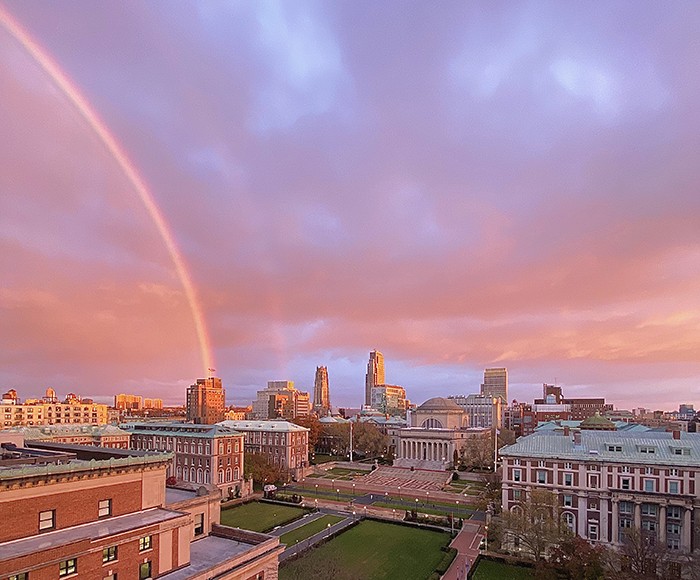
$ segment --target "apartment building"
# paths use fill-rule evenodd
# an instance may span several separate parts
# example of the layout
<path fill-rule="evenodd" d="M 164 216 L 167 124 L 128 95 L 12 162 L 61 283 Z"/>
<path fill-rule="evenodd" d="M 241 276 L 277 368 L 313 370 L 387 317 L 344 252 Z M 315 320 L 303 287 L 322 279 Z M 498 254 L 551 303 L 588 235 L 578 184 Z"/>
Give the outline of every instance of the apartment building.
<path fill-rule="evenodd" d="M 282 549 L 277 538 L 219 526 L 219 490 L 210 486 L 206 493 L 165 488 L 166 471 L 172 455 L 166 454 L 35 442 L 24 447 L 4 442 L 0 460 L 0 570 L 0 578 L 43 580 L 61 578 L 128 579 L 203 580 L 214 577 L 231 580 L 258 578 L 277 579 L 278 557 Z"/>
<path fill-rule="evenodd" d="M 123 429 L 131 434 L 131 448 L 138 450 L 151 450 L 172 453 L 174 457 L 167 474 L 182 482 L 201 484 L 213 484 L 222 490 L 225 497 L 238 497 L 245 496 L 252 492 L 251 486 L 244 480 L 244 435 L 227 426 L 178 423 L 135 423 L 122 425 Z"/>
<path fill-rule="evenodd" d="M 680 554 L 695 550 L 700 546 L 700 434 L 675 432 L 574 431 L 566 428 L 559 432 L 537 432 L 501 449 L 500 454 L 503 460 L 502 506 L 504 510 L 517 510 L 532 489 L 547 489 L 556 494 L 565 524 L 575 533 L 589 541 L 615 545 L 620 543 L 626 530 L 636 527 L 650 540 Z"/>
<path fill-rule="evenodd" d="M 245 451 L 266 455 L 270 462 L 287 471 L 291 479 L 300 479 L 304 474 L 304 468 L 308 467 L 308 441 L 309 429 L 300 426 L 286 421 L 277 420 L 275 421 L 224 421 L 218 424 L 227 427 L 243 434 L 245 439 Z"/>

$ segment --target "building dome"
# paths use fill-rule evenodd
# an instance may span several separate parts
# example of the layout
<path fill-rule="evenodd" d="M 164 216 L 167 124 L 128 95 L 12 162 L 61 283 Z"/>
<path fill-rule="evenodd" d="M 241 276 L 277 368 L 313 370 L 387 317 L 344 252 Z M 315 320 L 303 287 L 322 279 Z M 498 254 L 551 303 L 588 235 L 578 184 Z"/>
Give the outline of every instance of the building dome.
<path fill-rule="evenodd" d="M 463 411 L 462 407 L 450 399 L 439 397 L 435 397 L 426 401 L 415 410 L 420 411 Z"/>
<path fill-rule="evenodd" d="M 595 414 L 583 420 L 580 424 L 580 429 L 585 430 L 600 430 L 613 431 L 617 430 L 615 424 L 608 419 L 600 415 L 600 414 L 597 410 Z"/>

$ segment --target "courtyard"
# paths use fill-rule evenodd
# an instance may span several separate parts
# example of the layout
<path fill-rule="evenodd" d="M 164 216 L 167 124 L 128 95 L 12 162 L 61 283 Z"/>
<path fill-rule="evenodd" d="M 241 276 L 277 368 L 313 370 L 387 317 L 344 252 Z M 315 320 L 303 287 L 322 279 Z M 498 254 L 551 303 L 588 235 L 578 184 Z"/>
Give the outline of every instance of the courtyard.
<path fill-rule="evenodd" d="M 278 526 L 282 526 L 298 519 L 309 513 L 310 510 L 299 507 L 253 501 L 248 503 L 229 508 L 221 509 L 221 524 L 227 526 L 259 532 L 268 532 Z"/>

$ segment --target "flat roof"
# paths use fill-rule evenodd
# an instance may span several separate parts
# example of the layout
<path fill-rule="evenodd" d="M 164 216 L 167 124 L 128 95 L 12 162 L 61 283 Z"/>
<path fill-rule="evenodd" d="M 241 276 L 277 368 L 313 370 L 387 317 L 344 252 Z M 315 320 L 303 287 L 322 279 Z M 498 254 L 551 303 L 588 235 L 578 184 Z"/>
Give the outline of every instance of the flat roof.
<path fill-rule="evenodd" d="M 121 425 L 122 429 L 132 434 L 143 435 L 176 436 L 181 436 L 210 439 L 220 437 L 241 435 L 229 426 L 223 423 L 219 423 L 212 425 L 177 423 L 130 423 Z"/>
<path fill-rule="evenodd" d="M 0 561 L 7 560 L 48 550 L 85 540 L 95 540 L 115 535 L 132 530 L 160 523 L 183 516 L 185 513 L 159 508 L 153 508 L 148 510 L 100 520 L 68 528 L 1 543 L 0 548 Z"/>
<path fill-rule="evenodd" d="M 170 580 L 185 580 L 190 578 L 194 575 L 203 573 L 243 554 L 251 550 L 257 546 L 217 536 L 208 536 L 190 543 L 190 565 L 158 577 Z"/>
<path fill-rule="evenodd" d="M 282 432 L 300 432 L 309 431 L 309 429 L 284 420 L 240 420 L 226 420 L 217 424 L 219 425 L 229 427 L 239 431 Z"/>

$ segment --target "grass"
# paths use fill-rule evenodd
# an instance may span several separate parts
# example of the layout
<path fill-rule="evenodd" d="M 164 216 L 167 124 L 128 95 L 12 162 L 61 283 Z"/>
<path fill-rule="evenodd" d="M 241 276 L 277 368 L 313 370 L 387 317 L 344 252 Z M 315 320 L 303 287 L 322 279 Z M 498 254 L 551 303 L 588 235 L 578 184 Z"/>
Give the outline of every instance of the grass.
<path fill-rule="evenodd" d="M 374 506 L 392 509 L 397 509 L 397 512 L 403 517 L 404 512 L 414 509 L 419 513 L 430 515 L 434 515 L 447 517 L 449 514 L 453 514 L 455 518 L 468 519 L 471 515 L 473 510 L 468 507 L 470 506 L 461 505 L 459 509 L 451 510 L 447 508 L 441 509 L 438 507 L 425 506 L 421 504 L 417 506 L 412 506 L 397 508 L 396 504 L 392 504 L 383 502 L 375 502 Z"/>
<path fill-rule="evenodd" d="M 287 545 L 289 547 L 294 546 L 297 542 L 301 542 L 323 530 L 330 524 L 331 526 L 343 520 L 343 517 L 331 515 L 326 515 L 322 517 L 286 533 L 280 537 L 280 542 Z"/>
<path fill-rule="evenodd" d="M 310 510 L 297 507 L 257 502 L 251 502 L 231 508 L 221 510 L 221 524 L 226 526 L 235 527 L 258 532 L 267 532 L 275 527 L 289 523 L 301 517 Z"/>
<path fill-rule="evenodd" d="M 282 565 L 279 571 L 279 580 L 292 580 L 316 577 L 327 577 L 336 580 L 356 579 L 373 580 L 399 578 L 403 580 L 426 580 L 442 561 L 445 554 L 441 549 L 450 542 L 449 534 L 400 525 L 369 520 L 365 520 L 337 536 L 329 542 L 313 549 L 302 557 Z"/>
<path fill-rule="evenodd" d="M 486 559 L 481 559 L 478 564 L 471 580 L 530 580 L 534 578 L 533 571 L 529 568 Z"/>

